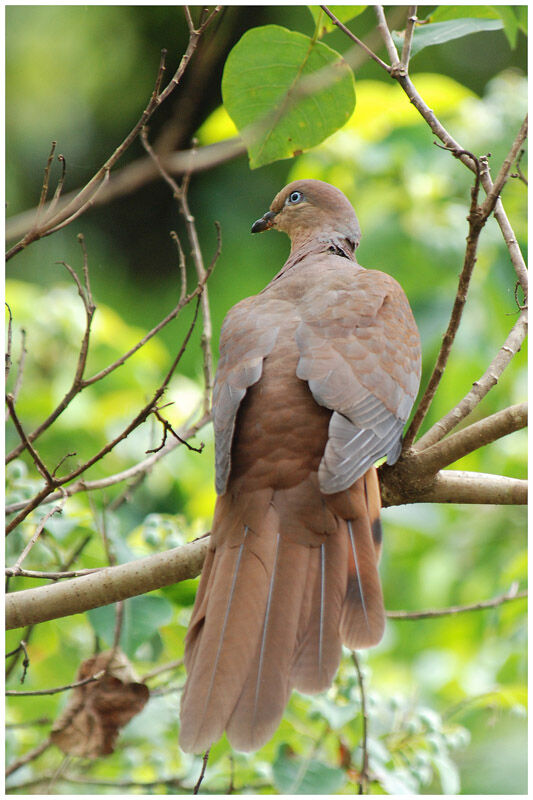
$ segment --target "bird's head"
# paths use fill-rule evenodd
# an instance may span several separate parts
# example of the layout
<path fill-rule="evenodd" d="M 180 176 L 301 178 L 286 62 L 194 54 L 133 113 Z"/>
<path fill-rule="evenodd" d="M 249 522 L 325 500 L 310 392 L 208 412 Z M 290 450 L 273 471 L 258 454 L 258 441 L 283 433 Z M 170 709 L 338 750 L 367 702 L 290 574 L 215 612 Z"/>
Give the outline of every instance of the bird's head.
<path fill-rule="evenodd" d="M 320 180 L 309 179 L 291 182 L 280 191 L 271 203 L 270 210 L 253 224 L 251 231 L 255 233 L 275 228 L 287 233 L 291 239 L 292 251 L 314 240 L 340 247 L 347 247 L 352 254 L 360 241 L 360 230 L 358 220 L 350 203 L 343 193 L 335 187 Z"/>

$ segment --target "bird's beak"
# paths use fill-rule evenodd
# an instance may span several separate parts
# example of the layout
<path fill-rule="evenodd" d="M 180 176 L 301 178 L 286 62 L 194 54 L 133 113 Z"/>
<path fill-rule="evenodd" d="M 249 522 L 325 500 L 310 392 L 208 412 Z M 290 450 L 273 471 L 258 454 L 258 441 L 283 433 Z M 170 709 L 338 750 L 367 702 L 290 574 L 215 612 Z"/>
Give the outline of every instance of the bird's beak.
<path fill-rule="evenodd" d="M 262 232 L 271 228 L 274 224 L 274 220 L 276 216 L 276 213 L 272 211 L 268 211 L 259 219 L 255 221 L 251 229 L 251 232 L 254 233 Z"/>

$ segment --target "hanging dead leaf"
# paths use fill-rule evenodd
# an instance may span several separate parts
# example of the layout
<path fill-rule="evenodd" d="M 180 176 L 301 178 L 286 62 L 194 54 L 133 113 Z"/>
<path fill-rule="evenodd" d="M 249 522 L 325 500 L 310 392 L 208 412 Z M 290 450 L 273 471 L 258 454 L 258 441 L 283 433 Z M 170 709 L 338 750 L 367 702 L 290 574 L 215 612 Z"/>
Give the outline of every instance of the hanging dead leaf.
<path fill-rule="evenodd" d="M 99 679 L 75 688 L 63 712 L 54 724 L 51 734 L 52 740 L 64 753 L 89 758 L 96 758 L 113 752 L 119 731 L 128 721 L 142 710 L 149 697 L 149 689 L 145 684 L 137 682 L 132 667 L 126 656 L 121 651 L 107 651 L 84 661 L 78 670 L 77 681 L 81 681 L 103 671 L 103 675 Z"/>

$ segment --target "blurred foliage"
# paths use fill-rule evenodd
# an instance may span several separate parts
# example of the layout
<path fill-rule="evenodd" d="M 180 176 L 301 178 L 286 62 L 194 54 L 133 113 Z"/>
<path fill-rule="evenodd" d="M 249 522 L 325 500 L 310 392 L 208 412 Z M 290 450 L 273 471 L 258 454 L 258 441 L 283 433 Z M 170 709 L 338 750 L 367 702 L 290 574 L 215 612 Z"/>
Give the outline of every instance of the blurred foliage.
<path fill-rule="evenodd" d="M 332 182 L 347 194 L 357 211 L 364 236 L 357 256 L 364 266 L 390 271 L 407 291 L 423 340 L 424 385 L 435 359 L 449 315 L 463 258 L 472 175 L 448 153 L 434 146 L 432 134 L 402 92 L 372 63 L 356 72 L 356 110 L 346 126 L 311 151 L 251 173 L 244 157 L 194 177 L 190 200 L 207 260 L 214 249 L 213 219 L 222 222 L 223 252 L 209 285 L 215 340 L 228 307 L 267 284 L 286 256 L 288 245 L 282 236 L 247 237 L 249 228 L 286 181 L 309 176 Z M 359 657 L 365 678 L 369 718 L 369 763 L 373 793 L 523 794 L 526 785 L 525 706 L 526 660 L 524 600 L 493 609 L 418 621 L 390 620 L 382 644 Z M 183 13 L 174 7 L 12 7 L 7 8 L 7 195 L 9 215 L 36 204 L 50 138 L 57 139 L 66 157 L 68 189 L 81 185 L 130 128 L 150 92 L 161 48 L 174 46 L 176 60 L 187 40 Z M 82 262 L 76 232 L 84 231 L 96 304 L 88 371 L 90 375 L 120 356 L 171 309 L 180 292 L 176 253 L 167 232 L 182 225 L 167 187 L 159 182 L 85 215 L 63 231 L 31 246 L 8 265 L 6 295 L 13 313 L 13 366 L 7 388 L 13 390 L 23 328 L 28 352 L 17 410 L 27 430 L 33 429 L 61 399 L 72 379 L 84 325 L 83 309 L 71 278 L 57 262 L 64 260 L 78 269 Z M 519 507 L 418 505 L 384 510 L 385 546 L 381 571 L 387 608 L 414 610 L 472 603 L 501 594 L 526 579 L 525 510 Z M 179 447 L 159 462 L 125 502 L 117 504 L 124 485 L 70 498 L 60 516 L 51 517 L 24 567 L 41 571 L 93 567 L 106 564 L 109 550 L 119 563 L 174 547 L 208 530 L 214 505 L 212 430 L 206 427 L 193 443 L 206 442 L 202 455 Z M 361 697 L 353 664 L 347 654 L 333 688 L 314 699 L 294 693 L 277 735 L 255 755 L 232 754 L 225 738 L 212 748 L 203 788 L 207 792 L 353 793 L 361 764 Z M 477 154 L 491 153 L 490 164 L 496 173 L 517 132 L 527 105 L 524 20 L 517 12 L 516 50 L 509 46 L 510 20 L 502 31 L 485 32 L 420 51 L 413 63 L 413 80 L 426 102 L 461 144 Z M 86 775 L 87 784 L 50 783 L 50 791 L 109 793 L 143 791 L 135 786 L 118 787 L 89 781 L 137 781 L 152 793 L 189 793 L 198 778 L 202 759 L 181 753 L 177 745 L 179 693 L 184 680 L 183 666 L 148 679 L 154 694 L 141 714 L 126 726 L 114 754 L 91 764 L 70 759 L 66 772 Z M 120 431 L 161 382 L 192 318 L 189 309 L 107 379 L 86 389 L 38 442 L 40 456 L 52 467 L 75 449 L 62 470 L 84 460 Z M 492 219 L 484 230 L 466 310 L 453 353 L 425 427 L 445 414 L 483 373 L 516 319 L 515 276 L 497 224 Z M 191 128 L 202 146 L 236 134 L 220 99 L 220 65 L 245 29 L 272 23 L 313 36 L 314 19 L 304 7 L 231 7 L 209 41 L 222 41 L 210 72 L 200 74 L 210 49 L 198 53 L 182 95 L 153 122 L 154 131 L 172 124 L 172 112 L 195 100 Z M 72 682 L 81 661 L 114 640 L 114 607 L 7 633 L 7 652 L 24 636 L 31 662 L 23 689 L 40 689 Z M 127 602 L 121 643 L 140 675 L 180 658 L 197 581 L 188 581 Z M 7 764 L 40 743 L 66 703 L 66 694 L 10 699 L 8 709 Z M 202 370 L 198 330 L 165 396 L 165 415 L 176 429 L 190 419 L 200 403 Z M 453 467 L 525 478 L 526 435 L 522 430 L 466 457 Z M 138 462 L 162 440 L 161 426 L 152 418 L 86 475 L 91 479 L 118 472 Z M 524 399 L 526 388 L 525 347 L 468 422 Z M 42 483 L 25 455 L 7 467 L 7 504 L 31 497 Z M 505 206 L 523 251 L 526 243 L 525 186 L 512 178 L 504 189 Z M 66 767 L 53 747 L 12 776 L 13 786 Z M 49 506 L 42 506 L 8 538 L 6 564 L 13 564 Z M 375 25 L 371 10 L 350 6 L 351 27 L 363 36 Z M 324 36 L 328 45 L 344 53 L 349 43 L 336 30 Z M 446 22 L 446 7 L 427 8 L 431 22 Z M 8 688 L 20 688 L 21 662 L 8 676 Z M 11 579 L 9 590 L 39 585 L 39 580 Z M 396 28 L 404 27 L 405 9 L 395 8 Z M 15 431 L 7 426 L 7 449 L 18 443 Z M 142 155 L 133 147 L 128 160 Z"/>

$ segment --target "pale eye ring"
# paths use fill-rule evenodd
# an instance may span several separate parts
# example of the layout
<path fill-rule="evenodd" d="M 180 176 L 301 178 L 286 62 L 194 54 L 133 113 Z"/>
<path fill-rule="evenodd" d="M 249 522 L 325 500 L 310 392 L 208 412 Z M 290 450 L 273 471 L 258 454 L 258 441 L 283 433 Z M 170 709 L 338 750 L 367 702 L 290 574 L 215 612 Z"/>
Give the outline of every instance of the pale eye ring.
<path fill-rule="evenodd" d="M 295 204 L 299 202 L 303 199 L 303 194 L 298 191 L 294 191 L 289 195 L 288 199 L 288 203 Z"/>

